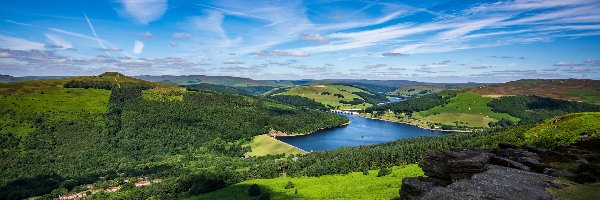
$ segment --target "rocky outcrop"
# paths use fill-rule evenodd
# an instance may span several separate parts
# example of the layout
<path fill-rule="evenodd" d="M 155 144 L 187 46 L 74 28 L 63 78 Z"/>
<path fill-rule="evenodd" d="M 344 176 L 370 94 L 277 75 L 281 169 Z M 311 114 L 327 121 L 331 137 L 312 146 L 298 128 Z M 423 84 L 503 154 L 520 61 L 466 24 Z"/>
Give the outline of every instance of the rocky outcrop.
<path fill-rule="evenodd" d="M 421 199 L 469 200 L 494 199 L 505 199 L 507 200 L 518 199 L 552 200 L 552 196 L 544 189 L 551 186 L 550 182 L 551 177 L 541 174 L 529 172 L 521 170 L 498 166 L 490 165 L 487 171 L 473 175 L 472 178 L 459 180 L 445 187 L 439 187 L 433 188 L 422 196 Z"/>
<path fill-rule="evenodd" d="M 468 178 L 473 174 L 482 172 L 486 170 L 485 166 L 489 161 L 492 154 L 485 150 L 481 149 L 453 149 L 440 152 L 429 152 L 424 156 L 423 160 L 419 165 L 428 177 L 448 180 L 452 180 Z"/>
<path fill-rule="evenodd" d="M 444 151 L 431 151 L 426 153 L 419 165 L 427 177 L 404 178 L 400 194 L 402 199 L 552 199 L 551 195 L 545 189 L 549 187 L 561 188 L 565 186 L 551 181 L 556 177 L 564 177 L 576 182 L 593 182 L 598 181 L 600 174 L 600 139 L 591 141 L 580 142 L 575 145 L 549 150 L 526 145 L 522 147 L 517 147 L 510 144 L 499 144 L 497 149 L 458 148 Z M 552 168 L 557 163 L 577 164 L 575 170 L 569 171 Z"/>

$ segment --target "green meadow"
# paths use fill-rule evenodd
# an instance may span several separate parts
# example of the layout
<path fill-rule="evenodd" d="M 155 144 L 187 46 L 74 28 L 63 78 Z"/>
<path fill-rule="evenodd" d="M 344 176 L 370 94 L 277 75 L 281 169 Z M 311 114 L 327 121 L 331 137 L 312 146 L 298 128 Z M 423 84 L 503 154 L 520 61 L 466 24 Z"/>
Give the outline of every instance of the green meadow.
<path fill-rule="evenodd" d="M 252 149 L 248 154 L 251 156 L 258 156 L 273 155 L 282 154 L 289 155 L 302 154 L 306 154 L 306 152 L 299 149 L 290 145 L 280 141 L 267 135 L 260 135 L 253 138 L 251 143 L 247 145 Z"/>
<path fill-rule="evenodd" d="M 455 125 L 473 127 L 488 127 L 488 123 L 497 121 L 504 118 L 514 122 L 518 121 L 519 119 L 504 113 L 499 113 L 493 112 L 491 108 L 487 105 L 493 98 L 484 97 L 471 92 L 460 92 L 447 103 L 448 104 L 437 106 L 431 109 L 415 113 L 413 117 L 429 122 L 447 125 Z"/>
<path fill-rule="evenodd" d="M 527 142 L 530 143 L 541 146 L 550 147 L 558 145 L 564 146 L 580 140 L 582 135 L 587 135 L 590 137 L 600 137 L 600 112 L 587 112 L 585 113 L 574 113 L 550 119 L 526 132 L 524 134 Z"/>
<path fill-rule="evenodd" d="M 365 100 L 352 92 L 363 92 L 370 93 L 363 90 L 355 87 L 342 85 L 310 85 L 308 86 L 296 86 L 292 87 L 287 91 L 280 95 L 295 95 L 305 97 L 329 106 L 335 107 L 339 107 L 339 109 L 363 109 L 372 106 L 372 104 L 366 103 L 355 105 L 346 104 L 340 103 L 341 100 L 346 101 L 351 101 L 355 98 Z M 343 95 L 343 99 L 337 96 L 335 96 L 336 94 Z"/>
<path fill-rule="evenodd" d="M 257 199 L 259 198 L 247 196 L 247 191 L 252 184 L 258 184 L 262 191 L 270 193 L 271 199 L 374 199 L 383 199 L 387 200 L 391 198 L 398 197 L 398 192 L 404 177 L 409 177 L 422 176 L 423 172 L 416 164 L 412 164 L 401 167 L 392 167 L 390 175 L 379 177 L 377 175 L 379 170 L 369 170 L 368 175 L 364 175 L 363 172 L 355 172 L 347 174 L 330 175 L 326 175 L 318 177 L 282 177 L 271 179 L 257 179 L 241 182 L 213 192 L 189 198 L 193 200 L 234 199 L 242 200 L 243 199 Z M 294 184 L 294 188 L 286 189 L 285 186 L 290 181 Z"/>

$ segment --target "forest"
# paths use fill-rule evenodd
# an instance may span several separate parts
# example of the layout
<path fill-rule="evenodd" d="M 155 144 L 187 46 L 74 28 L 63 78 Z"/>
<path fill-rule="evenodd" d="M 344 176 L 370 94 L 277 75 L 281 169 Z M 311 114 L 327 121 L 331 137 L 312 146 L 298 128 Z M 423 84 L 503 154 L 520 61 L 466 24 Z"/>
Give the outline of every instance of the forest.
<path fill-rule="evenodd" d="M 488 103 L 494 112 L 500 112 L 509 114 L 520 119 L 520 123 L 524 124 L 531 123 L 536 123 L 551 118 L 569 113 L 582 112 L 596 112 L 600 111 L 600 105 L 591 104 L 589 103 L 569 101 L 545 97 L 531 96 L 508 96 L 496 99 L 495 99 Z"/>
<path fill-rule="evenodd" d="M 439 105 L 442 105 L 449 101 L 449 99 L 455 96 L 457 92 L 448 90 L 438 93 L 430 94 L 419 97 L 410 98 L 404 101 L 390 103 L 382 105 L 378 105 L 370 107 L 364 110 L 367 113 L 375 113 L 374 111 L 384 111 L 391 110 L 396 113 L 405 113 L 411 115 L 412 113 L 427 110 Z M 384 112 L 376 112 L 377 115 Z"/>
<path fill-rule="evenodd" d="M 93 195 L 124 195 L 134 199 L 152 196 L 167 198 L 206 192 L 247 179 L 246 174 L 239 171 L 271 158 L 265 157 L 241 159 L 248 150 L 241 145 L 255 136 L 274 130 L 292 134 L 310 132 L 323 128 L 338 126 L 348 121 L 344 117 L 317 110 L 309 110 L 259 97 L 204 91 L 187 91 L 181 101 L 159 101 L 145 99 L 140 93 L 149 87 L 142 84 L 121 84 L 117 87 L 112 86 L 104 112 L 90 112 L 73 108 L 39 113 L 34 111 L 22 120 L 32 123 L 32 131 L 24 135 L 13 134 L 2 134 L 1 144 L 4 161 L 1 166 L 0 199 L 21 199 L 33 196 L 40 196 L 44 198 L 55 198 L 68 192 L 84 190 L 83 185 L 92 184 L 100 189 L 119 185 L 119 181 L 127 178 L 143 176 L 153 179 L 162 179 L 162 183 L 155 187 L 142 188 L 147 192 L 128 192 L 140 189 L 135 187 L 112 194 L 100 192 Z M 68 82 L 64 83 L 71 88 L 57 89 L 68 93 L 72 91 L 91 92 L 96 90 L 97 82 Z M 21 114 L 24 110 L 2 110 L 4 116 Z M 52 91 L 36 95 L 51 97 Z M 2 96 L 7 100 L 18 96 Z M 55 117 L 68 115 L 69 119 Z M 15 128 L 20 128 L 18 123 L 25 122 L 15 122 Z M 76 86 L 89 89 L 72 88 Z"/>

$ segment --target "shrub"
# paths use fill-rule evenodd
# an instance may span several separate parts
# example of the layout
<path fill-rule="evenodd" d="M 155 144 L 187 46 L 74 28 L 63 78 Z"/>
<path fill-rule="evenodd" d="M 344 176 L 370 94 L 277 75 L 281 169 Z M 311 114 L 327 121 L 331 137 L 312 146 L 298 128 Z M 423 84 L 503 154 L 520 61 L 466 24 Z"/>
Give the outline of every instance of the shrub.
<path fill-rule="evenodd" d="M 381 168 L 378 173 L 377 176 L 378 177 L 386 176 L 387 175 L 391 174 L 391 171 L 389 169 L 385 168 Z"/>
<path fill-rule="evenodd" d="M 289 182 L 285 185 L 285 189 L 290 189 L 295 187 L 293 183 L 291 181 L 287 181 Z"/>
<path fill-rule="evenodd" d="M 262 193 L 259 186 L 256 184 L 252 184 L 249 189 L 248 191 L 248 195 L 251 196 L 258 196 Z"/>

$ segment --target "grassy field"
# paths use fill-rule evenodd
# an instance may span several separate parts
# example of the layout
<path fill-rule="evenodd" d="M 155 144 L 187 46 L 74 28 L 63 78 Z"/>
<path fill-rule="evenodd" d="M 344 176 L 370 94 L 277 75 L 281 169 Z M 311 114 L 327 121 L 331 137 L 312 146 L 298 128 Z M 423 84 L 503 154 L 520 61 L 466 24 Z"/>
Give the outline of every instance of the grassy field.
<path fill-rule="evenodd" d="M 45 120 L 79 122 L 81 115 L 75 114 L 77 113 L 100 118 L 96 119 L 90 119 L 88 121 L 103 122 L 102 114 L 106 112 L 110 91 L 98 89 L 62 88 L 62 84 L 67 81 L 61 78 L 57 80 L 41 80 L 11 83 L 0 83 L 0 103 L 0 134 L 15 133 L 20 136 L 24 136 L 34 130 L 33 124 L 43 116 Z"/>
<path fill-rule="evenodd" d="M 565 91 L 565 94 L 571 95 L 580 96 L 580 101 L 596 104 L 600 105 L 600 88 L 595 88 L 597 89 L 585 89 L 573 90 Z"/>
<path fill-rule="evenodd" d="M 248 155 L 255 156 L 273 155 L 280 154 L 290 155 L 293 154 L 305 154 L 306 152 L 299 149 L 291 146 L 287 144 L 269 136 L 265 135 L 254 136 L 252 142 L 248 145 L 251 149 L 251 153 L 250 151 Z"/>
<path fill-rule="evenodd" d="M 449 125 L 462 125 L 472 127 L 488 127 L 488 122 L 497 121 L 503 118 L 517 122 L 519 119 L 511 116 L 505 113 L 495 113 L 486 104 L 493 99 L 491 98 L 484 97 L 472 92 L 460 92 L 445 105 L 441 106 L 437 106 L 429 110 L 418 112 L 413 115 L 415 118 L 434 123 L 437 123 Z"/>
<path fill-rule="evenodd" d="M 291 87 L 288 91 L 279 94 L 286 95 L 295 95 L 305 97 L 330 106 L 337 107 L 339 106 L 340 109 L 362 109 L 372 106 L 368 103 L 365 103 L 357 105 L 343 104 L 339 102 L 340 100 L 349 101 L 356 98 L 365 100 L 357 95 L 351 92 L 363 92 L 370 93 L 361 89 L 349 86 L 339 85 L 311 85 L 309 86 L 297 86 Z M 333 95 L 340 94 L 344 96 L 344 98 L 340 98 Z M 324 95 L 323 92 L 328 92 L 331 94 Z"/>
<path fill-rule="evenodd" d="M 387 200 L 398 196 L 398 190 L 401 185 L 402 178 L 407 177 L 422 176 L 423 172 L 416 164 L 413 164 L 402 167 L 393 167 L 390 175 L 381 177 L 377 177 L 378 170 L 370 170 L 369 175 L 365 175 L 361 172 L 357 172 L 341 175 L 327 175 L 319 177 L 301 177 L 289 178 L 283 177 L 272 179 L 258 179 L 242 182 L 214 192 L 190 198 L 194 200 L 231 199 L 235 199 L 239 200 L 246 199 L 258 199 L 247 196 L 247 190 L 251 184 L 258 184 L 262 190 L 271 193 L 271 199 L 375 199 L 383 199 Z M 285 189 L 285 185 L 290 181 L 296 186 L 292 189 Z"/>
<path fill-rule="evenodd" d="M 525 133 L 525 137 L 528 143 L 536 144 L 542 146 L 567 145 L 580 140 L 581 135 L 587 134 L 591 137 L 600 137 L 600 112 L 587 112 L 585 113 L 575 113 L 562 116 L 549 120 L 533 128 Z"/>

